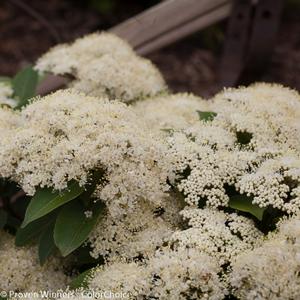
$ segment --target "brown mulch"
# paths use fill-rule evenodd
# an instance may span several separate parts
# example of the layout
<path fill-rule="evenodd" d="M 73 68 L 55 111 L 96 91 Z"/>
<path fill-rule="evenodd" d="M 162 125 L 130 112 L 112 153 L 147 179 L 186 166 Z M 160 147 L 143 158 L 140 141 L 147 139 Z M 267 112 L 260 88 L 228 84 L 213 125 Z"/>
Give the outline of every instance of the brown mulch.
<path fill-rule="evenodd" d="M 34 61 L 50 47 L 60 42 L 70 41 L 77 37 L 96 30 L 104 30 L 140 12 L 158 1 L 146 0 L 141 1 L 135 0 L 124 1 L 116 0 L 116 8 L 112 13 L 104 14 L 97 11 L 87 4 L 88 1 L 56 0 L 43 1 L 37 0 L 6 0 L 0 2 L 0 75 L 12 75 L 24 65 Z M 216 71 L 220 57 L 220 53 L 203 47 L 200 34 L 198 34 L 149 55 L 150 59 L 154 61 L 161 70 L 171 88 L 175 91 L 189 91 L 206 97 L 211 95 L 218 90 Z M 265 70 L 262 80 L 281 83 L 300 90 L 300 24 L 299 11 L 291 11 L 284 14 L 277 41 L 269 68 Z M 17 3 L 22 2 L 42 16 L 46 21 L 35 19 L 27 12 L 22 9 Z"/>

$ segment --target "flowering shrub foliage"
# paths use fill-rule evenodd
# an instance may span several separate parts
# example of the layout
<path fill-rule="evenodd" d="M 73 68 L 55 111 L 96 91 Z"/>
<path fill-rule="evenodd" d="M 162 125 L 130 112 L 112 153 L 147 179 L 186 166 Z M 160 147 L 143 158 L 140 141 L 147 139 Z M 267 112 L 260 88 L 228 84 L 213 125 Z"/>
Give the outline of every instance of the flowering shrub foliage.
<path fill-rule="evenodd" d="M 72 299 L 83 299 L 78 291 L 87 290 L 122 292 L 129 299 L 296 299 L 300 296 L 299 266 L 300 212 L 300 97 L 297 92 L 281 86 L 262 83 L 223 91 L 207 101 L 191 94 L 171 94 L 158 70 L 147 60 L 137 57 L 128 44 L 117 37 L 106 33 L 96 33 L 77 40 L 72 44 L 56 46 L 38 60 L 34 67 L 23 70 L 12 79 L 1 79 L 0 88 L 0 267 L 0 290 L 25 291 L 71 289 L 77 290 Z M 70 76 L 70 81 L 67 88 L 43 97 L 34 97 L 36 85 L 45 72 Z"/>

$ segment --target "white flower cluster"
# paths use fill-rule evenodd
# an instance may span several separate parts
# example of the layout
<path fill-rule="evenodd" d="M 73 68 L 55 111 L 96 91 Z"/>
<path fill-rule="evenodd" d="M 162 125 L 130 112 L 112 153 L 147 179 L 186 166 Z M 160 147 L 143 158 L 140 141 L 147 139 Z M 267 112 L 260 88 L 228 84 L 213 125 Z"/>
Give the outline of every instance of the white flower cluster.
<path fill-rule="evenodd" d="M 223 299 L 227 289 L 242 299 L 298 299 L 300 284 L 297 276 L 298 264 L 291 265 L 299 255 L 296 250 L 289 250 L 287 243 L 296 243 L 295 239 L 297 228 L 296 223 L 282 222 L 279 232 L 265 242 L 263 234 L 250 219 L 235 213 L 226 213 L 215 209 L 220 206 L 226 207 L 230 198 L 230 192 L 243 193 L 255 203 L 280 209 L 284 212 L 291 213 L 299 210 L 299 160 L 296 137 L 299 132 L 296 127 L 299 110 L 299 96 L 292 91 L 277 86 L 257 85 L 252 87 L 226 91 L 216 97 L 213 103 L 202 103 L 200 99 L 185 95 L 179 95 L 159 97 L 134 104 L 133 109 L 140 114 L 152 129 L 157 132 L 167 128 L 168 155 L 172 160 L 171 168 L 175 171 L 174 177 L 169 177 L 173 186 L 184 192 L 185 201 L 190 205 L 179 213 L 187 223 L 186 227 L 183 222 L 177 224 L 177 228 L 169 228 L 171 234 L 166 231 L 160 243 L 153 241 L 153 247 L 149 248 L 146 242 L 138 246 L 131 241 L 135 238 L 136 232 L 124 240 L 119 237 L 114 242 L 119 241 L 128 247 L 125 252 L 131 255 L 120 254 L 126 260 L 122 262 L 111 262 L 99 268 L 91 282 L 91 286 L 123 289 L 128 286 L 127 292 L 132 293 L 134 299 L 141 299 L 146 296 L 161 299 L 178 299 L 186 297 L 193 299 Z M 205 263 L 197 263 L 198 268 L 212 261 L 219 268 L 210 273 L 209 278 L 218 278 L 213 285 L 215 294 L 203 293 L 201 281 L 197 278 L 198 286 L 193 286 L 193 279 L 186 274 L 190 269 L 189 260 L 180 255 L 186 251 L 191 251 L 202 257 L 206 256 Z M 240 115 L 250 118 L 252 113 L 252 120 L 249 125 L 256 121 L 255 126 L 244 128 L 238 126 L 232 121 Z M 198 121 L 196 110 L 218 112 L 213 121 Z M 146 213 L 147 222 L 154 232 L 163 227 L 159 221 L 156 227 Z M 241 93 L 240 105 L 230 100 L 228 95 L 233 95 Z M 112 231 L 114 237 L 125 235 L 120 228 Z M 124 224 L 126 228 L 131 228 L 130 224 L 136 224 L 137 217 L 133 216 L 134 220 Z M 250 104 L 251 94 L 256 98 L 260 105 Z M 291 137 L 283 131 L 289 127 L 294 128 Z M 268 110 L 273 97 L 275 101 L 269 117 Z M 165 243 L 172 249 L 164 253 Z M 147 241 L 148 232 L 140 231 Z M 197 208 L 198 204 L 206 204 L 207 208 Z M 216 292 L 221 285 L 222 296 Z M 246 187 L 246 180 L 249 186 L 252 181 L 252 189 Z M 148 280 L 147 271 L 153 276 Z M 247 106 L 248 96 L 251 109 Z M 283 104 L 286 98 L 290 104 Z M 192 295 L 191 290 L 200 293 Z M 280 115 L 282 119 L 276 119 L 276 115 Z M 131 261 L 135 258 L 139 260 L 135 263 Z M 139 276 L 133 278 L 131 272 Z M 98 237 L 104 237 L 100 233 L 99 228 Z M 97 232 L 93 244 L 97 241 Z M 194 264 L 198 258 L 193 257 Z M 291 285 L 290 291 L 285 287 Z M 234 107 L 230 109 L 231 101 Z M 115 274 L 112 279 L 109 274 Z M 177 205 L 177 211 L 181 210 Z"/>
<path fill-rule="evenodd" d="M 164 145 L 158 141 L 136 116 L 126 105 L 119 102 L 111 102 L 106 99 L 100 99 L 86 96 L 66 90 L 57 92 L 33 102 L 20 112 L 20 116 L 16 113 L 15 119 L 19 117 L 19 123 L 4 140 L 0 140 L 0 177 L 8 177 L 18 182 L 27 194 L 33 195 L 37 186 L 48 186 L 58 190 L 62 190 L 67 187 L 67 183 L 73 179 L 79 182 L 82 186 L 88 183 L 91 170 L 103 170 L 105 178 L 96 191 L 97 195 L 108 204 L 111 214 L 117 214 L 122 207 L 124 210 L 131 209 L 138 198 L 144 198 L 156 204 L 166 189 L 167 167 L 167 160 L 162 161 L 161 158 L 165 152 Z"/>
<path fill-rule="evenodd" d="M 188 219 L 188 224 L 190 228 L 183 230 L 174 232 L 170 239 L 171 243 L 174 247 L 179 248 L 196 249 L 201 252 L 216 258 L 220 266 L 230 264 L 233 258 L 242 253 L 248 249 L 253 249 L 261 240 L 263 235 L 255 226 L 253 221 L 245 217 L 233 213 L 231 214 L 216 210 L 207 208 L 206 209 L 186 208 L 181 213 L 185 219 Z"/>
<path fill-rule="evenodd" d="M 232 89 L 226 90 L 215 97 L 208 109 L 218 114 L 212 121 L 203 121 L 175 132 L 169 136 L 170 154 L 174 161 L 173 167 L 176 174 L 172 181 L 186 197 L 186 202 L 191 205 L 205 204 L 211 207 L 227 206 L 230 198 L 230 190 L 253 198 L 252 202 L 262 207 L 270 206 L 289 213 L 297 212 L 300 207 L 300 162 L 299 149 L 300 128 L 299 124 L 300 110 L 300 96 L 296 92 L 280 86 L 261 84 L 246 88 Z"/>
<path fill-rule="evenodd" d="M 174 130 L 178 130 L 186 128 L 194 124 L 199 122 L 199 116 L 197 111 L 207 111 L 209 106 L 209 102 L 193 95 L 185 93 L 186 94 L 176 94 L 160 96 L 146 99 L 142 101 L 135 102 L 132 107 L 137 114 L 143 117 L 143 118 L 153 130 L 160 132 L 166 132 Z"/>
<path fill-rule="evenodd" d="M 233 263 L 233 270 L 230 277 L 230 282 L 234 292 L 234 295 L 240 299 L 253 300 L 257 300 L 272 299 L 277 300 L 300 299 L 300 279 L 299 275 L 300 265 L 300 222 L 299 215 L 298 215 L 280 223 L 277 233 L 273 234 L 264 242 L 262 246 L 237 256 Z"/>
<path fill-rule="evenodd" d="M 37 251 L 35 247 L 28 247 L 16 248 L 14 244 L 14 237 L 3 231 L 0 231 L 0 264 L 1 268 L 0 277 L 0 291 L 4 291 L 8 292 L 12 291 L 19 292 L 38 292 L 41 290 L 55 291 L 66 288 L 70 280 L 64 273 L 61 260 L 53 257 L 47 261 L 43 267 L 40 267 L 37 256 Z"/>
<path fill-rule="evenodd" d="M 106 204 L 105 214 L 98 222 L 87 240 L 91 246 L 91 256 L 105 260 L 88 279 L 89 288 L 127 293 L 130 299 L 222 299 L 231 293 L 242 299 L 300 299 L 299 264 L 299 253 L 300 167 L 300 122 L 300 96 L 295 92 L 280 86 L 263 84 L 242 88 L 224 90 L 209 102 L 188 94 L 165 95 L 159 94 L 167 88 L 158 71 L 147 61 L 136 56 L 130 46 L 115 36 L 103 33 L 98 33 L 76 40 L 73 44 L 57 46 L 39 60 L 36 68 L 41 71 L 74 76 L 70 85 L 76 90 L 62 90 L 42 98 L 37 98 L 19 112 L 0 106 L 0 176 L 17 182 L 27 194 L 33 195 L 38 187 L 50 187 L 56 190 L 64 190 L 73 179 L 83 186 L 89 185 L 95 172 L 102 174 L 93 196 Z M 4 289 L 23 289 L 31 286 L 31 278 L 38 268 L 26 248 L 18 250 L 9 244 L 15 254 L 9 255 L 7 250 L 0 251 L 0 261 L 7 270 L 0 278 L 5 284 Z M 256 205 L 287 217 L 279 222 L 278 230 L 266 238 L 258 228 L 264 229 L 263 223 L 231 206 L 234 197 L 239 197 L 240 207 Z M 50 261 L 48 269 L 35 278 L 39 284 L 43 280 L 56 288 L 58 279 L 63 284 L 67 278 L 53 275 L 55 269 Z M 17 264 L 29 265 L 29 273 L 15 271 Z M 128 106 L 121 102 L 130 102 L 147 97 Z M 88 219 L 92 215 L 88 209 L 85 214 Z M 6 240 L 0 247 L 8 247 Z"/>
<path fill-rule="evenodd" d="M 160 247 L 166 242 L 178 224 L 172 223 L 168 218 L 167 212 L 170 210 L 169 205 L 175 207 L 178 216 L 179 208 L 176 204 L 170 202 L 177 200 L 172 198 L 167 201 L 163 198 L 160 202 L 164 205 L 156 208 L 150 207 L 148 203 L 144 202 L 140 202 L 133 211 L 117 220 L 108 213 L 99 222 L 91 234 L 89 239 L 91 243 L 92 249 L 91 255 L 96 258 L 103 256 L 106 261 L 112 260 L 119 258 L 130 260 L 138 257 L 142 258 L 146 258 L 152 255 Z"/>
<path fill-rule="evenodd" d="M 78 39 L 73 44 L 64 44 L 56 46 L 38 60 L 35 68 L 41 72 L 48 72 L 59 75 L 71 75 L 74 79 L 69 86 L 88 95 L 97 96 L 106 96 L 112 99 L 119 99 L 125 102 L 136 100 L 157 94 L 166 91 L 166 85 L 160 73 L 154 65 L 146 59 L 138 57 L 127 43 L 116 36 L 108 33 L 95 33 Z"/>
<path fill-rule="evenodd" d="M 224 122 L 233 130 L 241 132 L 247 132 L 253 134 L 250 143 L 255 149 L 262 149 L 274 152 L 281 150 L 300 150 L 298 141 L 300 134 L 300 126 L 298 120 L 300 116 L 300 95 L 295 91 L 280 85 L 260 83 L 244 88 L 228 89 L 215 96 L 213 100 L 212 109 L 221 115 Z"/>
<path fill-rule="evenodd" d="M 96 270 L 89 281 L 89 287 L 93 289 L 99 289 L 117 291 L 121 291 L 130 295 L 129 299 L 160 299 L 164 300 L 171 299 L 193 299 L 198 300 L 207 299 L 214 300 L 223 299 L 227 292 L 224 284 L 219 278 L 217 274 L 220 270 L 218 264 L 210 257 L 194 249 L 184 249 L 173 251 L 169 249 L 158 252 L 146 262 L 142 264 L 134 263 L 116 262 L 104 267 L 102 266 Z"/>
<path fill-rule="evenodd" d="M 12 98 L 13 94 L 13 90 L 9 83 L 4 82 L 0 82 L 0 107 L 3 106 L 14 107 L 17 105 L 16 101 Z"/>

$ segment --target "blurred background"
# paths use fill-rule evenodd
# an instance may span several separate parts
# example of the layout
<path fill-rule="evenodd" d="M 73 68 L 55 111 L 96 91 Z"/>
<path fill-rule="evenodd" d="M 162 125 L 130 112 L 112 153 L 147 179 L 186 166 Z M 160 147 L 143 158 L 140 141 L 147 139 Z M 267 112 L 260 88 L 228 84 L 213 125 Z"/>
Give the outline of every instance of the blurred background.
<path fill-rule="evenodd" d="M 156 0 L 52 0 L 45 1 L 35 0 L 1 0 L 0 5 L 0 75 L 12 75 L 25 65 L 34 61 L 51 47 L 59 43 L 71 41 L 75 38 L 94 31 L 107 29 L 127 19 L 160 2 Z M 147 57 L 153 61 L 160 69 L 173 91 L 189 91 L 205 97 L 210 96 L 219 90 L 220 86 L 217 81 L 217 72 L 226 39 L 226 30 L 228 21 L 222 21 L 169 46 L 151 53 Z M 285 0 L 280 25 L 276 39 L 276 43 L 272 53 L 269 65 L 258 80 L 281 83 L 296 89 L 300 91 L 300 0 Z"/>

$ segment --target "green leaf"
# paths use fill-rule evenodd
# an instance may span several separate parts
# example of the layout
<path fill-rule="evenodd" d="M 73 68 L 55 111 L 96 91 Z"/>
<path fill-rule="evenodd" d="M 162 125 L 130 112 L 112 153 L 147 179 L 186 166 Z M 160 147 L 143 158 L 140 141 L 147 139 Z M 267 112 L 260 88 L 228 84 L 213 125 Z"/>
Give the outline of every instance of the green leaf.
<path fill-rule="evenodd" d="M 94 270 L 94 268 L 90 269 L 89 269 L 80 274 L 74 279 L 72 281 L 69 286 L 69 288 L 75 290 L 75 289 L 84 288 L 88 288 L 88 285 L 87 280 L 92 274 Z"/>
<path fill-rule="evenodd" d="M 7 222 L 8 216 L 7 212 L 1 209 L 0 210 L 0 229 L 1 229 L 5 226 Z"/>
<path fill-rule="evenodd" d="M 57 191 L 53 192 L 52 189 L 48 188 L 38 189 L 37 191 L 31 200 L 29 204 L 25 214 L 25 218 L 23 222 L 22 227 L 23 228 L 31 222 L 47 214 L 55 209 L 72 200 L 79 196 L 84 190 L 84 188 L 79 186 L 78 182 L 72 181 L 68 184 L 68 188 L 64 191 L 61 192 Z"/>
<path fill-rule="evenodd" d="M 247 132 L 245 131 L 246 132 L 237 131 L 236 134 L 237 138 L 237 142 L 242 145 L 246 145 L 250 143 L 253 136 L 252 133 Z"/>
<path fill-rule="evenodd" d="M 103 183 L 105 172 L 102 170 L 96 170 L 92 173 L 91 178 L 91 179 L 89 183 L 85 185 L 85 191 L 78 197 L 84 202 L 82 203 L 86 206 L 90 205 L 91 201 L 92 201 L 91 197 L 95 190 L 97 186 L 101 180 Z"/>
<path fill-rule="evenodd" d="M 56 247 L 55 244 L 53 234 L 54 230 L 54 226 L 55 222 L 51 223 L 42 234 L 39 241 L 39 246 L 38 250 L 40 265 L 43 265 L 46 261 L 48 257 L 52 254 Z"/>
<path fill-rule="evenodd" d="M 57 218 L 54 230 L 54 240 L 56 245 L 59 249 L 62 255 L 66 256 L 82 245 L 82 244 L 87 238 L 97 221 L 98 217 L 100 213 L 103 209 L 103 204 L 98 202 L 93 204 L 88 210 L 92 210 L 92 217 L 88 218 L 86 216 L 84 213 L 86 209 L 83 204 L 76 200 L 66 205 L 60 212 Z"/>
<path fill-rule="evenodd" d="M 31 242 L 39 237 L 43 231 L 48 228 L 49 224 L 53 223 L 56 218 L 57 214 L 49 214 L 41 218 L 40 218 L 30 223 L 26 226 L 23 228 L 19 228 L 17 232 L 15 241 L 15 245 L 20 247 L 25 245 Z"/>
<path fill-rule="evenodd" d="M 199 119 L 207 122 L 208 121 L 212 121 L 217 115 L 217 113 L 208 111 L 201 111 L 197 110 L 198 116 L 199 114 Z"/>
<path fill-rule="evenodd" d="M 12 85 L 14 93 L 14 96 L 19 102 L 16 108 L 19 109 L 24 106 L 28 104 L 28 100 L 33 97 L 35 96 L 37 84 L 38 84 L 38 74 L 33 68 L 29 66 L 18 72 L 12 80 Z"/>
<path fill-rule="evenodd" d="M 229 202 L 229 207 L 230 207 L 237 210 L 249 213 L 256 217 L 257 219 L 261 221 L 263 217 L 263 214 L 265 210 L 265 208 L 262 208 L 257 205 L 252 203 L 253 198 L 252 197 L 248 197 L 245 195 L 234 195 L 236 196 L 231 196 Z"/>
<path fill-rule="evenodd" d="M 73 264 L 73 265 L 77 267 L 81 267 L 85 265 L 95 265 L 100 263 L 103 262 L 102 257 L 96 259 L 90 255 L 92 248 L 88 245 L 83 244 L 83 245 L 76 249 L 72 254 L 73 254 L 75 258 Z"/>

